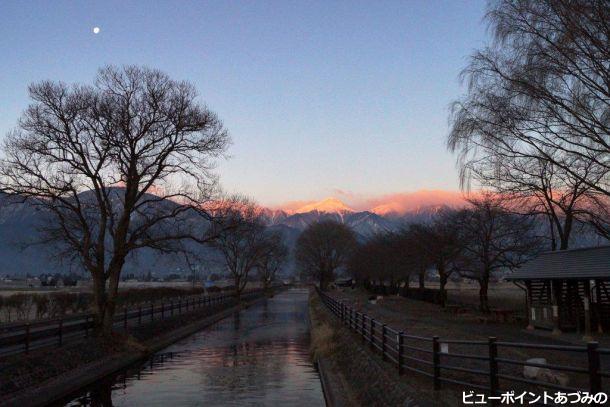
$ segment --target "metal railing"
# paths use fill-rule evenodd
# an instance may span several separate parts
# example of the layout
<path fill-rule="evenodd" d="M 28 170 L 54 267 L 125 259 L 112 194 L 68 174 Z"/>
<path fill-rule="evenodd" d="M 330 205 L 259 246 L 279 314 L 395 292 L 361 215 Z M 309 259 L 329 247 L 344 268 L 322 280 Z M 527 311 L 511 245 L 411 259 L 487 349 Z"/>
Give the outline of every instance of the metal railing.
<path fill-rule="evenodd" d="M 69 339 L 88 337 L 94 328 L 95 313 L 84 313 L 61 318 L 36 321 L 25 323 L 12 323 L 0 327 L 0 356 L 28 352 L 34 349 L 51 346 L 61 346 Z M 134 327 L 188 312 L 196 309 L 211 308 L 234 301 L 236 297 L 234 293 L 222 294 L 193 296 L 133 307 L 117 310 L 113 321 L 114 329 L 128 331 L 130 327 Z M 243 292 L 240 297 L 246 300 L 254 298 L 262 293 L 262 288 Z"/>
<path fill-rule="evenodd" d="M 319 296 L 328 309 L 340 319 L 342 323 L 361 337 L 363 342 L 369 345 L 372 350 L 380 353 L 383 359 L 395 365 L 399 376 L 407 370 L 430 378 L 435 390 L 440 390 L 443 383 L 455 384 L 467 389 L 484 391 L 490 395 L 499 396 L 501 392 L 501 381 L 511 383 L 511 390 L 518 390 L 514 387 L 542 388 L 565 392 L 585 391 L 597 393 L 602 391 L 604 379 L 610 378 L 610 370 L 602 370 L 602 358 L 605 363 L 610 356 L 610 349 L 599 347 L 597 342 L 590 342 L 583 346 L 505 342 L 491 336 L 486 340 L 460 340 L 412 335 L 394 329 L 382 322 L 317 289 Z M 581 355 L 579 359 L 584 365 L 535 363 L 530 361 L 499 356 L 509 349 L 532 349 L 548 353 L 552 356 L 557 356 L 557 352 L 561 353 Z M 579 388 L 517 376 L 515 370 L 526 366 L 547 369 L 553 372 L 564 372 L 582 375 L 580 383 L 585 385 Z M 449 346 L 459 350 L 449 352 Z"/>

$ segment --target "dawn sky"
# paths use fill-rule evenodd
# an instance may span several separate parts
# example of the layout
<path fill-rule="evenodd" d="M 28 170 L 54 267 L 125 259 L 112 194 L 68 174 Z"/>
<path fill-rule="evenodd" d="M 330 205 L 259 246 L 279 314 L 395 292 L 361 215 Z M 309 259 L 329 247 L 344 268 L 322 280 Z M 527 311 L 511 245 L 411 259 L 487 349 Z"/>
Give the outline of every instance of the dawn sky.
<path fill-rule="evenodd" d="M 427 189 L 457 190 L 458 183 L 454 157 L 445 150 L 449 103 L 463 92 L 457 77 L 471 51 L 485 43 L 484 1 L 344 1 L 171 2 L 107 1 L 99 2 L 79 1 L 29 2 L 3 0 L 0 4 L 0 135 L 12 129 L 27 103 L 27 84 L 44 79 L 91 83 L 98 68 L 107 64 L 138 64 L 161 69 L 174 78 L 193 82 L 207 105 L 221 117 L 234 139 L 227 159 L 217 166 L 223 184 L 228 191 L 245 193 L 268 206 L 288 201 L 317 199 L 332 195 L 347 201 L 400 192 Z"/>

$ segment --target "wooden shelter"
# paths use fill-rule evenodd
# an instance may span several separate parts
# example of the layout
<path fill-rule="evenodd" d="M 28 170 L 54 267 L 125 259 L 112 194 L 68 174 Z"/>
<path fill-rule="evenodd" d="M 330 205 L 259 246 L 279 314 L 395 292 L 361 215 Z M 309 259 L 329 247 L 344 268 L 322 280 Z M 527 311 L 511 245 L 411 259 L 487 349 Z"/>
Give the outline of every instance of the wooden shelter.
<path fill-rule="evenodd" d="M 527 293 L 528 328 L 538 327 L 552 329 L 557 335 L 563 331 L 574 331 L 584 333 L 585 337 L 590 337 L 592 329 L 601 332 L 610 330 L 610 246 L 604 246 L 542 253 L 506 278 L 518 284 L 522 282 Z"/>

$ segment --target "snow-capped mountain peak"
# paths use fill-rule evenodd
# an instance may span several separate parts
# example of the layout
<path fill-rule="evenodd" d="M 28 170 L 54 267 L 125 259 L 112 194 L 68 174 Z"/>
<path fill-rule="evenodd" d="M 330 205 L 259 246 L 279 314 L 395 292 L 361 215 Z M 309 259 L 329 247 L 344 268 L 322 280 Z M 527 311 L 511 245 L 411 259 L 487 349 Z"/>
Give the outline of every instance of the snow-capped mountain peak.
<path fill-rule="evenodd" d="M 330 197 L 323 200 L 311 203 L 303 206 L 294 211 L 295 214 L 302 213 L 306 213 L 314 211 L 322 212 L 327 213 L 334 213 L 355 212 L 355 211 L 337 198 Z"/>

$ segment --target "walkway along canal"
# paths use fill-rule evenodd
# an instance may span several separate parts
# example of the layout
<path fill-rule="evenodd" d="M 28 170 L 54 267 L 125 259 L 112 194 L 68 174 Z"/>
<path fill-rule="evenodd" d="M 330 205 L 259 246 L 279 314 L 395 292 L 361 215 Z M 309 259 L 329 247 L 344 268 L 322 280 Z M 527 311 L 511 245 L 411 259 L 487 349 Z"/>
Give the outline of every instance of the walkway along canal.
<path fill-rule="evenodd" d="M 79 406 L 84 405 L 123 406 L 196 406 L 292 405 L 325 406 L 324 399 L 318 374 L 309 358 L 308 303 L 308 290 L 292 288 L 220 321 L 207 328 L 172 345 L 138 366 L 103 380 L 57 405 Z"/>

